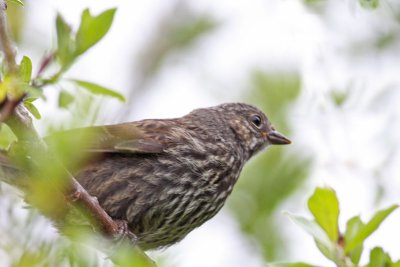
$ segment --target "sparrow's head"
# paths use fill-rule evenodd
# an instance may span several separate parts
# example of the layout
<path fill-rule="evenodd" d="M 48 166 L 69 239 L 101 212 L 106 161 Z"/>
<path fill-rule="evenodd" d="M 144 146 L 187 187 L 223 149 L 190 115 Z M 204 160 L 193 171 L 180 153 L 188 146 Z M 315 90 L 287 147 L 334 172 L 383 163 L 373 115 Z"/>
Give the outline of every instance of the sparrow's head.
<path fill-rule="evenodd" d="M 264 113 L 254 106 L 242 103 L 226 103 L 210 108 L 209 109 L 219 113 L 222 120 L 220 124 L 230 128 L 229 130 L 233 133 L 238 144 L 242 146 L 243 149 L 249 158 L 256 153 L 269 145 L 278 145 L 289 144 L 292 142 L 283 135 L 276 131 Z"/>

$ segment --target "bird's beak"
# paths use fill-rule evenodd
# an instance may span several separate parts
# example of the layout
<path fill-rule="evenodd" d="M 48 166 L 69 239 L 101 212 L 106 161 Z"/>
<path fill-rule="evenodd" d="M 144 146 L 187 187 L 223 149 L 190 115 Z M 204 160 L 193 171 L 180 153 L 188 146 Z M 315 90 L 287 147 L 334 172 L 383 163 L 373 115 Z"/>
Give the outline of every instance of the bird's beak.
<path fill-rule="evenodd" d="M 282 145 L 291 144 L 291 141 L 286 137 L 282 134 L 274 130 L 272 130 L 268 132 L 267 131 L 266 136 L 267 138 L 271 144 L 276 145 Z"/>

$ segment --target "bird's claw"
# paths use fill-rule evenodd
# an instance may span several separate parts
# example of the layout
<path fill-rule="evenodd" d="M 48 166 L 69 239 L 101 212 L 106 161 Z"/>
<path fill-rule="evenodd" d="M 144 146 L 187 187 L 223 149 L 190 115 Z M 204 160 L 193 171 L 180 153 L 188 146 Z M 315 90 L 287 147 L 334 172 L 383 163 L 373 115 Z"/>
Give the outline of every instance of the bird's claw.
<path fill-rule="evenodd" d="M 136 245 L 137 243 L 137 239 L 138 239 L 136 235 L 130 231 L 128 225 L 127 221 L 123 220 L 115 220 L 116 225 L 117 223 L 118 228 L 118 232 L 114 237 L 117 243 L 120 244 L 124 243 L 125 240 L 129 241 L 131 244 Z"/>

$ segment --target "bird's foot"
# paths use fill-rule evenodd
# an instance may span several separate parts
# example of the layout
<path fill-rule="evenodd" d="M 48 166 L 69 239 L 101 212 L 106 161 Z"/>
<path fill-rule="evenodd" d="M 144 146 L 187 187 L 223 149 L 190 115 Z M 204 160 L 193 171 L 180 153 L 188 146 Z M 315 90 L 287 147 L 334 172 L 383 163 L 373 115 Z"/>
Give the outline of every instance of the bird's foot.
<path fill-rule="evenodd" d="M 127 241 L 133 245 L 136 245 L 137 243 L 137 239 L 138 239 L 136 235 L 130 231 L 128 225 L 127 221 L 123 220 L 114 220 L 115 222 L 118 226 L 118 234 L 115 235 L 114 238 L 117 244 L 121 244 Z"/>

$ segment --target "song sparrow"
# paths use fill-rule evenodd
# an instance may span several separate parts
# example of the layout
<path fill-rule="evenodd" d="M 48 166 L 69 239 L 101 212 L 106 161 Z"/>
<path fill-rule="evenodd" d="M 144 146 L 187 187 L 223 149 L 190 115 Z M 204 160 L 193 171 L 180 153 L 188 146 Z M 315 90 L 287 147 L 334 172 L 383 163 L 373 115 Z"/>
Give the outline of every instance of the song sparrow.
<path fill-rule="evenodd" d="M 211 218 L 220 210 L 238 178 L 244 164 L 257 152 L 271 144 L 290 144 L 289 140 L 275 130 L 263 112 L 253 106 L 241 103 L 229 103 L 209 108 L 197 109 L 180 118 L 170 119 L 152 119 L 114 125 L 93 127 L 69 131 L 65 134 L 76 135 L 83 131 L 90 134 L 84 149 L 97 156 L 73 174 L 89 193 L 98 198 L 100 204 L 112 218 L 128 221 L 128 227 L 138 238 L 138 245 L 145 250 L 171 245 L 182 239 L 191 231 Z"/>

